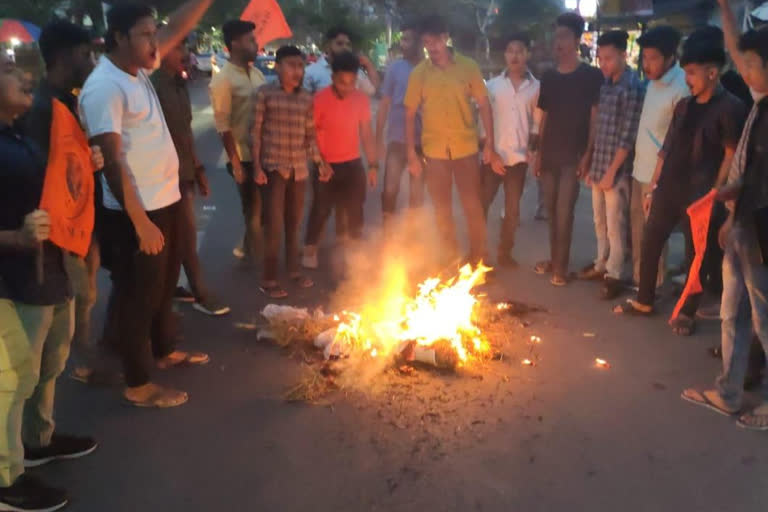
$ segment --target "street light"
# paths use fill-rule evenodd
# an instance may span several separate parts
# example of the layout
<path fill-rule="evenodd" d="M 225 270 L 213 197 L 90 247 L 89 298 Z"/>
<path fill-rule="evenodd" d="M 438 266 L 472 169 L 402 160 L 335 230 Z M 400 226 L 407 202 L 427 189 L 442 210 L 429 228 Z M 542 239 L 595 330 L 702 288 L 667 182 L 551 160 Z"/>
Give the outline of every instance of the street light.
<path fill-rule="evenodd" d="M 10 43 L 12 48 L 16 48 L 15 47 L 20 45 L 21 43 L 21 42 L 17 37 L 14 37 L 10 38 Z"/>
<path fill-rule="evenodd" d="M 596 16 L 597 10 L 598 0 L 565 0 L 565 6 L 567 9 L 576 10 L 584 17 L 588 18 Z"/>

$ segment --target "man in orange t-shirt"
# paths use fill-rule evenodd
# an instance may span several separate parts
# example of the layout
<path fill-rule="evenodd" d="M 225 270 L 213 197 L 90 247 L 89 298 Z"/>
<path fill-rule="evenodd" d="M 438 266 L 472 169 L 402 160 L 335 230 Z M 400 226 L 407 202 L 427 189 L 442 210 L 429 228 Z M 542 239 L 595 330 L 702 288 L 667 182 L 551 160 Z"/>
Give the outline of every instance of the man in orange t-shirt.
<path fill-rule="evenodd" d="M 313 200 L 315 204 L 309 219 L 306 235 L 303 261 L 304 267 L 317 268 L 317 246 L 325 224 L 334 206 L 338 215 L 346 217 L 347 236 L 352 239 L 361 239 L 363 226 L 363 209 L 366 193 L 366 177 L 360 153 L 360 144 L 362 139 L 368 165 L 368 182 L 373 188 L 377 181 L 378 162 L 371 122 L 371 111 L 368 97 L 356 89 L 357 74 L 360 65 L 357 57 L 350 53 L 343 53 L 335 57 L 332 64 L 332 85 L 318 92 L 314 98 L 314 116 L 318 145 L 324 163 L 320 169 L 320 185 Z"/>

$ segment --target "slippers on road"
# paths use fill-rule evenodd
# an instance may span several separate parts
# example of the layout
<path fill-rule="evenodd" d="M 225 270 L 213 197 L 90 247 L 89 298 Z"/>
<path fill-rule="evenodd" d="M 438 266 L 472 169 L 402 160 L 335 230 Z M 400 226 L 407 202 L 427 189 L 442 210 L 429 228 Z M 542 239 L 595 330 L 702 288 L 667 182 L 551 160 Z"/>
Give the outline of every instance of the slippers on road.
<path fill-rule="evenodd" d="M 738 426 L 745 429 L 759 431 L 768 431 L 768 403 L 764 403 L 748 413 L 741 415 L 737 422 Z"/>
<path fill-rule="evenodd" d="M 192 366 L 200 366 L 208 364 L 210 361 L 209 355 L 201 352 L 183 352 L 183 357 L 172 359 L 170 361 L 167 357 L 157 362 L 158 368 L 163 369 L 178 368 Z"/>
<path fill-rule="evenodd" d="M 689 402 L 706 408 L 725 416 L 730 417 L 734 416 L 740 410 L 731 408 L 723 401 L 715 390 L 701 391 L 691 388 L 690 388 L 683 391 L 681 395 L 682 399 Z"/>

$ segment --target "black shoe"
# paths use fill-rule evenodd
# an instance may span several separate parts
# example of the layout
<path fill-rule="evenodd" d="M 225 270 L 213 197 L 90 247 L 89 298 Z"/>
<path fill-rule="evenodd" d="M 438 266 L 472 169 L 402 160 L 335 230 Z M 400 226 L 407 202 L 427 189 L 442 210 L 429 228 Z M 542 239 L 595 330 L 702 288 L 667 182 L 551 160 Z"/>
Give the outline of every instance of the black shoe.
<path fill-rule="evenodd" d="M 194 295 L 190 291 L 183 287 L 179 286 L 176 289 L 174 296 L 174 300 L 178 302 L 189 303 L 194 303 L 196 299 Z"/>
<path fill-rule="evenodd" d="M 37 449 L 25 446 L 25 450 L 24 463 L 25 467 L 35 467 L 43 465 L 56 460 L 69 459 L 76 459 L 87 455 L 95 451 L 98 445 L 93 439 L 85 437 L 78 437 L 54 433 L 51 442 L 48 446 Z"/>
<path fill-rule="evenodd" d="M 0 511 L 23 512 L 52 512 L 61 509 L 68 504 L 66 493 L 62 490 L 48 486 L 33 476 L 22 473 L 10 487 L 0 488 Z"/>

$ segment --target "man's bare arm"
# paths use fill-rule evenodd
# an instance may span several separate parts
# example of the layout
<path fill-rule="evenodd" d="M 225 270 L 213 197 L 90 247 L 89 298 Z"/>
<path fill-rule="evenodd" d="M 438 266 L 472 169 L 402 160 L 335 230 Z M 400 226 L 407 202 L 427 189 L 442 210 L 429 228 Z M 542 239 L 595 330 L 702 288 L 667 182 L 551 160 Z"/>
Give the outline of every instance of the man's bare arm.
<path fill-rule="evenodd" d="M 739 49 L 739 36 L 740 32 L 738 26 L 733 10 L 729 0 L 718 0 L 721 10 L 721 15 L 724 37 L 727 49 L 739 73 L 745 75 L 746 69 L 744 59 Z"/>
<path fill-rule="evenodd" d="M 591 109 L 588 141 L 586 149 L 579 166 L 578 173 L 580 177 L 584 177 L 587 173 L 592 160 L 592 153 L 594 149 L 594 145 L 596 133 L 597 118 L 598 108 L 595 104 Z"/>
<path fill-rule="evenodd" d="M 165 56 L 189 34 L 195 27 L 213 2 L 213 0 L 188 0 L 173 12 L 169 17 L 168 24 L 159 29 L 157 35 L 159 47 L 158 52 L 161 59 Z"/>
<path fill-rule="evenodd" d="M 385 149 L 385 130 L 391 103 L 391 98 L 388 96 L 383 96 L 380 101 L 377 113 L 376 127 L 376 138 L 379 151 L 382 155 Z"/>
<path fill-rule="evenodd" d="M 374 165 L 378 164 L 376 146 L 375 140 L 370 121 L 363 121 L 360 126 L 360 131 L 363 147 L 365 151 L 367 160 L 369 165 L 374 164 Z"/>
<path fill-rule="evenodd" d="M 724 185 L 727 181 L 731 165 L 735 155 L 735 148 L 726 146 L 724 152 L 724 156 L 718 174 L 714 187 L 714 188 L 718 189 Z"/>

